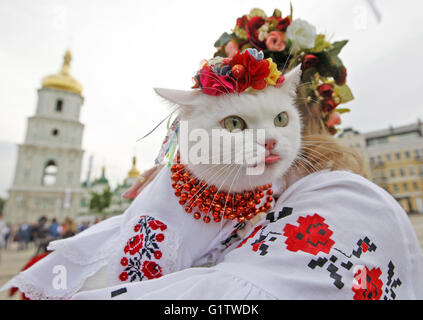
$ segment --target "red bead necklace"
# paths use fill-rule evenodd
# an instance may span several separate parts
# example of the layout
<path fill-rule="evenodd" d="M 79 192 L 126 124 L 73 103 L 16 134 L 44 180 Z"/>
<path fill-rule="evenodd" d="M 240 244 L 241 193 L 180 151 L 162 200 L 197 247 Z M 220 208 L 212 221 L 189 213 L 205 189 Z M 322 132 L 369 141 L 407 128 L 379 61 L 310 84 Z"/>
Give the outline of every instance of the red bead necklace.
<path fill-rule="evenodd" d="M 193 213 L 194 219 L 200 219 L 203 215 L 203 221 L 208 224 L 212 219 L 216 222 L 220 222 L 222 218 L 232 220 L 237 218 L 238 222 L 243 222 L 252 218 L 261 212 L 264 212 L 271 208 L 271 204 L 273 200 L 273 194 L 272 185 L 268 184 L 258 187 L 253 191 L 246 191 L 239 193 L 228 194 L 227 192 L 219 192 L 215 186 L 208 186 L 204 180 L 201 181 L 190 173 L 185 165 L 180 163 L 180 159 L 177 155 L 176 163 L 171 166 L 171 173 L 172 186 L 175 190 L 174 194 L 179 198 L 179 204 L 184 207 L 186 212 L 189 214 Z"/>

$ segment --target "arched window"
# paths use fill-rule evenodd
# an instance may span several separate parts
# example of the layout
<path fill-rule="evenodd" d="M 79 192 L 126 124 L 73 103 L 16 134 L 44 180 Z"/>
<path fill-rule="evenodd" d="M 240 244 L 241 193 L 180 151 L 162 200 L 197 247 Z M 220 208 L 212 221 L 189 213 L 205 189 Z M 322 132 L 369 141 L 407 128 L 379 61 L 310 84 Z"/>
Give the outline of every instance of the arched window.
<path fill-rule="evenodd" d="M 57 112 L 61 112 L 63 109 L 63 100 L 59 99 L 57 100 L 56 101 L 56 108 L 55 108 Z"/>
<path fill-rule="evenodd" d="M 45 186 L 51 186 L 55 185 L 57 176 L 57 166 L 55 161 L 54 160 L 50 160 L 45 164 L 42 180 L 42 185 Z"/>
<path fill-rule="evenodd" d="M 52 132 L 53 137 L 54 136 L 58 136 L 59 134 L 59 130 L 57 129 L 53 129 Z"/>

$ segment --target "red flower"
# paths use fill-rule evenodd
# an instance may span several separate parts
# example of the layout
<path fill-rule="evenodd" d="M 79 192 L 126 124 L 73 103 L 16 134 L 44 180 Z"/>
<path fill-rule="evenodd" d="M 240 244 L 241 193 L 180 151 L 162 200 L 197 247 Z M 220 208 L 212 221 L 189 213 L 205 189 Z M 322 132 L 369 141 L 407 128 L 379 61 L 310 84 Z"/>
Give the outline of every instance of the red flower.
<path fill-rule="evenodd" d="M 225 75 L 219 76 L 213 71 L 211 66 L 205 66 L 200 72 L 200 84 L 202 92 L 209 95 L 218 96 L 222 94 L 234 92 L 236 87 L 236 83 L 235 79 L 230 76 Z"/>
<path fill-rule="evenodd" d="M 287 224 L 284 229 L 284 236 L 288 237 L 285 242 L 287 245 L 287 249 L 294 252 L 303 251 L 315 255 L 320 252 L 328 253 L 335 242 L 330 237 L 334 232 L 330 230 L 328 225 L 324 223 L 324 219 L 316 213 L 313 216 L 299 217 L 297 221 L 300 226 L 296 226 L 289 224 Z"/>
<path fill-rule="evenodd" d="M 258 36 L 258 29 L 265 23 L 264 19 L 258 16 L 255 16 L 250 19 L 245 25 L 245 30 L 248 38 L 251 44 L 256 48 L 260 50 L 265 49 L 266 49 L 265 42 L 263 41 L 259 41 Z"/>
<path fill-rule="evenodd" d="M 132 255 L 136 254 L 142 247 L 143 245 L 143 235 L 137 235 L 133 237 L 127 242 L 127 244 L 124 249 L 124 252 L 127 253 L 129 252 L 131 256 Z"/>
<path fill-rule="evenodd" d="M 162 256 L 162 255 L 161 251 L 157 250 L 154 252 L 154 256 L 156 259 L 160 259 Z"/>
<path fill-rule="evenodd" d="M 140 230 L 141 226 L 142 225 L 138 224 L 134 227 L 134 231 L 137 232 Z"/>
<path fill-rule="evenodd" d="M 248 21 L 248 17 L 245 15 L 241 16 L 243 17 L 237 18 L 236 25 L 237 27 L 244 28 L 245 25 Z"/>
<path fill-rule="evenodd" d="M 167 226 L 165 224 L 158 220 L 153 220 L 149 222 L 149 227 L 154 230 L 159 229 L 162 231 L 166 230 L 167 228 Z"/>
<path fill-rule="evenodd" d="M 288 26 L 289 26 L 291 22 L 289 17 L 287 17 L 279 20 L 277 25 L 276 26 L 280 31 L 284 32 L 286 31 Z"/>
<path fill-rule="evenodd" d="M 160 233 L 161 234 L 157 234 L 155 238 L 156 238 L 156 241 L 161 242 L 163 241 L 165 237 L 164 236 L 164 235 Z"/>
<path fill-rule="evenodd" d="M 313 67 L 317 65 L 319 61 L 318 57 L 312 54 L 309 54 L 305 55 L 302 61 L 301 69 L 304 71 L 305 70 L 309 68 Z"/>
<path fill-rule="evenodd" d="M 333 93 L 333 86 L 327 83 L 323 83 L 325 84 L 320 85 L 317 89 L 319 93 L 323 98 L 328 99 L 332 97 Z"/>
<path fill-rule="evenodd" d="M 123 266 L 127 266 L 128 264 L 128 259 L 125 257 L 124 256 L 121 260 L 121 265 Z"/>
<path fill-rule="evenodd" d="M 158 264 L 153 261 L 145 261 L 142 266 L 142 270 L 141 270 L 147 279 L 151 279 L 158 278 L 162 276 L 162 269 Z"/>
<path fill-rule="evenodd" d="M 322 101 L 322 111 L 325 112 L 329 112 L 335 109 L 337 105 L 335 103 L 332 99 L 327 99 Z"/>
<path fill-rule="evenodd" d="M 269 60 L 257 60 L 246 51 L 242 53 L 240 51 L 233 57 L 230 63 L 233 68 L 236 65 L 241 65 L 245 68 L 245 72 L 237 78 L 237 85 L 238 83 L 237 91 L 242 92 L 246 90 L 250 85 L 253 89 L 260 90 L 266 87 L 266 77 L 270 74 L 269 64 Z"/>
<path fill-rule="evenodd" d="M 355 293 L 353 299 L 356 300 L 377 300 L 381 299 L 383 282 L 378 278 L 381 276 L 382 272 L 380 268 L 374 268 L 370 270 L 366 267 L 364 267 L 357 272 L 354 276 L 354 284 L 352 288 L 353 292 Z"/>
<path fill-rule="evenodd" d="M 119 275 L 119 279 L 123 282 L 124 282 L 128 279 L 128 275 L 127 272 L 123 272 Z"/>

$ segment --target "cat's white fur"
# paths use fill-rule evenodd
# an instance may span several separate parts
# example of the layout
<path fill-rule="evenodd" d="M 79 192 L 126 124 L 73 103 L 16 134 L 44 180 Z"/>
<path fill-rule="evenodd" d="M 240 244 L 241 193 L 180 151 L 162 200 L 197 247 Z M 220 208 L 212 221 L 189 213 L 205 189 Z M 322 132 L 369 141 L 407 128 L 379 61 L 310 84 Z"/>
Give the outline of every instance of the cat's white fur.
<path fill-rule="evenodd" d="M 277 142 L 273 152 L 281 156 L 281 160 L 266 166 L 263 174 L 256 176 L 250 176 L 246 174 L 246 166 L 241 165 L 205 164 L 198 164 L 194 165 L 188 162 L 188 167 L 194 175 L 210 184 L 214 184 L 222 190 L 234 192 L 238 192 L 256 186 L 280 180 L 287 172 L 296 158 L 301 147 L 301 119 L 294 102 L 297 87 L 300 81 L 301 71 L 299 66 L 285 75 L 285 81 L 280 88 L 270 86 L 263 90 L 252 93 L 232 94 L 227 94 L 216 97 L 206 95 L 197 90 L 187 91 L 164 89 L 155 89 L 156 93 L 170 102 L 179 106 L 181 119 L 188 122 L 190 131 L 199 128 L 204 129 L 211 134 L 212 129 L 222 128 L 219 123 L 227 116 L 234 115 L 241 117 L 246 122 L 249 129 L 265 129 L 266 139 L 276 139 Z M 87 279 L 81 291 L 105 287 L 107 266 L 105 266 L 93 276 Z M 275 127 L 274 118 L 282 111 L 288 112 L 289 124 L 285 127 Z M 263 141 L 254 141 L 258 150 L 264 151 Z"/>

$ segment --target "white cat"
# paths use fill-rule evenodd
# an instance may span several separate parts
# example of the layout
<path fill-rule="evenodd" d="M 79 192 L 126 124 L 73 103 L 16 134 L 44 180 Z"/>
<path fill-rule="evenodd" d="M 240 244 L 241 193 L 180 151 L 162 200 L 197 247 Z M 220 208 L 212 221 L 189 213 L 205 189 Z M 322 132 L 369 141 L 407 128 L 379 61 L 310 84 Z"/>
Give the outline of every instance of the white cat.
<path fill-rule="evenodd" d="M 245 146 L 246 155 L 253 156 L 252 149 L 264 153 L 265 164 L 264 171 L 259 175 L 248 175 L 247 170 L 248 164 L 252 162 L 247 158 L 243 164 L 212 164 L 214 155 L 210 151 L 208 164 L 193 164 L 188 159 L 184 159 L 187 164 L 187 168 L 198 178 L 205 181 L 209 185 L 214 185 L 222 191 L 231 192 L 240 192 L 246 190 L 252 190 L 257 186 L 280 181 L 294 162 L 301 149 L 301 118 L 295 104 L 296 89 L 300 81 L 301 72 L 300 65 L 285 75 L 285 81 L 280 88 L 269 86 L 263 90 L 239 94 L 225 94 L 217 97 L 204 94 L 198 90 L 186 91 L 166 89 L 155 89 L 156 93 L 179 108 L 181 121 L 187 121 L 189 133 L 200 128 L 206 130 L 211 138 L 213 129 L 224 128 L 237 134 L 242 133 L 243 129 L 265 129 L 265 141 L 256 140 Z M 106 286 L 107 270 L 107 265 L 86 281 L 81 291 L 98 288 Z M 212 144 L 218 142 L 210 140 L 211 144 L 210 149 L 214 149 Z M 199 222 L 197 226 L 202 226 L 203 222 Z M 196 234 L 196 230 L 192 230 L 192 234 Z M 236 151 L 232 148 L 231 153 Z"/>

